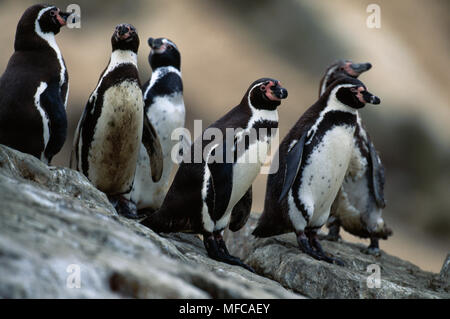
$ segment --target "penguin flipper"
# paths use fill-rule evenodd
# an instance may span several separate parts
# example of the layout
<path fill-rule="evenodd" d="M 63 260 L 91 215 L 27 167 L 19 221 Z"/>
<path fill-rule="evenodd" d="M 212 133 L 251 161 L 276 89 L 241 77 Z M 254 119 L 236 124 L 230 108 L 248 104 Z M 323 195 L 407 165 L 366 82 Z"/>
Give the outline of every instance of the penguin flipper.
<path fill-rule="evenodd" d="M 282 190 L 281 194 L 279 198 L 279 203 L 286 197 L 294 182 L 301 165 L 302 161 L 303 150 L 307 134 L 306 130 L 301 137 L 291 149 L 287 151 L 286 162 L 286 167 Z"/>
<path fill-rule="evenodd" d="M 50 137 L 44 153 L 49 163 L 50 163 L 54 155 L 56 155 L 62 148 L 65 142 L 67 135 L 67 116 L 64 104 L 61 97 L 59 83 L 55 81 L 50 83 L 40 97 L 40 104 L 47 114 L 49 119 L 50 133 Z"/>
<path fill-rule="evenodd" d="M 382 164 L 378 154 L 372 142 L 369 141 L 368 145 L 371 159 L 371 168 L 372 182 L 374 194 L 375 199 L 378 207 L 383 209 L 386 205 L 384 195 L 384 191 L 385 175 L 384 168 Z"/>
<path fill-rule="evenodd" d="M 248 190 L 235 206 L 232 211 L 231 216 L 231 220 L 229 225 L 229 229 L 234 232 L 238 231 L 245 225 L 249 218 L 251 212 L 252 202 L 252 186 Z"/>
<path fill-rule="evenodd" d="M 143 129 L 142 142 L 149 156 L 152 178 L 155 183 L 159 181 L 161 178 L 163 170 L 163 155 L 161 145 L 156 131 L 146 115 L 144 113 L 144 124 Z"/>
<path fill-rule="evenodd" d="M 88 108 L 85 108 L 80 119 L 75 132 L 74 137 L 73 147 L 71 153 L 70 161 L 69 163 L 69 167 L 73 169 L 78 170 L 79 163 L 77 162 L 80 160 L 81 156 L 78 152 L 78 146 L 80 142 L 80 133 L 81 127 L 85 120 L 87 109 Z"/>
<path fill-rule="evenodd" d="M 209 201 L 208 206 L 212 209 L 212 213 L 210 213 L 214 220 L 218 220 L 222 217 L 226 210 L 228 206 L 231 197 L 233 181 L 233 163 L 229 163 L 225 159 L 222 163 L 218 163 L 215 161 L 211 163 L 207 163 L 208 168 L 210 172 L 211 176 L 210 178 L 212 187 L 210 191 L 214 194 L 208 194 L 207 201 Z M 224 143 L 212 150 L 214 151 L 222 146 L 223 155 L 224 157 L 221 158 L 226 159 L 226 144 Z M 213 201 L 211 204 L 211 198 Z"/>

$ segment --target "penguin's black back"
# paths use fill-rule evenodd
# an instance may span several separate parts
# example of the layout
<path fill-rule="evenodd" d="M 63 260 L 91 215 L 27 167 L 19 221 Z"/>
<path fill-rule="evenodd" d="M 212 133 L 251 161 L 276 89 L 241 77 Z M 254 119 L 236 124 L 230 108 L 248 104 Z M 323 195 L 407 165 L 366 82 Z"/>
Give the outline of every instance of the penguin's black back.
<path fill-rule="evenodd" d="M 42 81 L 47 84 L 46 102 L 51 104 L 42 106 L 49 118 L 50 137 L 45 154 L 49 161 L 63 146 L 67 131 L 67 120 L 64 105 L 68 90 L 68 74 L 66 69 L 64 73 L 64 83 L 60 83 L 61 65 L 54 48 L 36 33 L 36 17 L 41 10 L 47 7 L 46 5 L 33 5 L 26 10 L 18 23 L 15 38 L 14 47 L 15 51 L 11 57 L 4 73 L 0 79 L 0 143 L 40 158 L 44 150 L 44 132 L 42 116 L 35 106 L 35 94 Z M 64 61 L 61 55 L 62 65 Z"/>
<path fill-rule="evenodd" d="M 201 194 L 201 190 L 203 186 L 205 169 L 206 164 L 202 155 L 201 163 L 181 163 L 169 190 L 160 209 L 142 222 L 157 232 L 168 232 L 191 231 L 198 233 L 203 233 L 202 218 L 201 214 L 203 202 Z M 232 128 L 245 127 L 251 115 L 251 111 L 245 104 L 241 103 L 217 121 L 210 125 L 208 128 L 217 128 L 221 130 L 225 139 L 226 128 Z M 200 137 L 191 146 L 191 160 L 194 161 L 194 156 L 195 148 L 200 142 L 203 155 L 203 149 L 212 141 L 204 140 Z"/>
<path fill-rule="evenodd" d="M 34 97 L 41 82 L 52 83 L 54 82 L 59 83 L 59 66 L 56 61 L 56 56 L 52 50 L 44 48 L 40 50 L 24 51 L 16 51 L 10 59 L 5 72 L 0 79 L 0 143 L 18 150 L 35 156 L 39 158 L 44 148 L 42 118 L 35 106 L 34 102 Z"/>

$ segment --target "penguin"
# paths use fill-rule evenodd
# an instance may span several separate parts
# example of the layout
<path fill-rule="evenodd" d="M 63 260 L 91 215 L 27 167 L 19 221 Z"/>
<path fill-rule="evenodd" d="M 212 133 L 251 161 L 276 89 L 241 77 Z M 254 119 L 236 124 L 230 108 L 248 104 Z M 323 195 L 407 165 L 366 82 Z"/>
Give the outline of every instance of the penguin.
<path fill-rule="evenodd" d="M 355 162 L 362 166 L 357 176 L 346 175 L 342 186 L 331 208 L 331 215 L 327 222 L 329 232 L 325 239 L 336 241 L 339 237 L 340 226 L 353 235 L 370 239 L 370 244 L 363 252 L 377 256 L 380 254 L 379 239 L 386 239 L 392 235 L 392 230 L 388 228 L 382 217 L 382 211 L 385 207 L 384 191 L 385 177 L 384 168 L 380 158 L 366 130 L 358 112 L 357 117 L 357 125 L 354 138 L 354 147 L 359 160 Z M 355 64 L 347 60 L 341 60 L 329 67 L 321 81 L 319 97 L 325 92 L 327 87 L 337 78 L 341 76 L 359 77 L 362 73 L 371 69 L 372 65 L 368 63 Z"/>
<path fill-rule="evenodd" d="M 154 127 L 160 139 L 163 159 L 163 167 L 161 179 L 156 183 L 151 179 L 149 160 L 145 146 L 141 145 L 132 192 L 131 199 L 137 206 L 138 210 L 143 211 L 147 214 L 159 209 L 168 190 L 170 180 L 174 165 L 172 158 L 172 150 L 177 142 L 170 137 L 175 129 L 185 127 L 185 109 L 183 97 L 183 85 L 181 71 L 181 55 L 175 43 L 166 38 L 148 38 L 148 44 L 152 50 L 149 56 L 149 62 L 153 72 L 150 80 L 143 85 L 144 109 L 145 115 Z"/>
<path fill-rule="evenodd" d="M 41 5 L 33 5 L 24 12 L 18 23 L 15 37 L 14 52 L 10 59 L 6 69 L 0 79 L 0 143 L 17 150 L 34 156 L 47 164 L 51 163 L 53 157 L 62 149 L 67 133 L 67 120 L 66 109 L 69 91 L 69 78 L 64 59 L 56 42 L 55 37 L 66 24 L 70 14 L 62 11 L 55 6 Z"/>
<path fill-rule="evenodd" d="M 279 159 L 279 170 L 268 176 L 264 210 L 253 233 L 254 237 L 268 237 L 283 234 L 289 232 L 295 232 L 300 250 L 316 259 L 343 265 L 342 260 L 324 253 L 317 236 L 317 232 L 326 222 L 330 214 L 330 209 L 348 170 L 354 168 L 356 172 L 359 168 L 352 163 L 357 160 L 353 153 L 353 138 L 357 125 L 357 113 L 366 103 L 380 104 L 380 99 L 367 91 L 365 85 L 357 79 L 349 77 L 341 77 L 331 84 L 323 95 L 300 118 L 281 143 L 277 155 Z"/>
<path fill-rule="evenodd" d="M 71 161 L 71 167 L 83 173 L 97 188 L 105 193 L 120 215 L 130 218 L 139 218 L 135 204 L 127 198 L 131 190 L 141 144 L 145 146 L 150 160 L 151 172 L 154 181 L 158 181 L 162 173 L 162 155 L 158 137 L 152 125 L 144 115 L 144 104 L 137 66 L 137 54 L 139 46 L 139 38 L 136 30 L 131 24 L 118 24 L 111 38 L 112 48 L 112 54 L 108 65 L 102 74 L 96 87 L 89 99 L 77 127 L 75 135 Z"/>
<path fill-rule="evenodd" d="M 252 198 L 251 193 L 251 186 L 266 159 L 268 149 L 278 129 L 278 115 L 277 108 L 283 99 L 287 98 L 288 92 L 277 79 L 263 78 L 251 84 L 240 104 L 206 129 L 203 133 L 191 146 L 191 157 L 182 161 L 160 209 L 141 222 L 158 233 L 181 232 L 189 232 L 201 234 L 209 257 L 219 261 L 253 270 L 236 257 L 230 255 L 223 239 L 223 232 L 229 225 L 231 230 L 236 231 L 245 224 L 250 212 Z M 216 137 L 212 142 L 208 143 L 212 136 Z"/>

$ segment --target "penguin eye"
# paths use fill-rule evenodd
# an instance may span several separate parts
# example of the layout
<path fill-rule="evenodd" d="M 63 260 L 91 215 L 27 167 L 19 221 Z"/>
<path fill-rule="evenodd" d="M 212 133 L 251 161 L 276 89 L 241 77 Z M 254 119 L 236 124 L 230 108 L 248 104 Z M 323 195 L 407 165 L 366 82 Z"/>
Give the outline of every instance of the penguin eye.
<path fill-rule="evenodd" d="M 351 89 L 350 87 L 350 91 L 354 93 L 357 93 L 358 92 L 358 88 L 354 87 L 352 87 Z"/>
<path fill-rule="evenodd" d="M 56 17 L 57 11 L 55 10 L 51 10 L 50 12 L 50 16 L 54 17 L 55 15 Z"/>
<path fill-rule="evenodd" d="M 266 84 L 265 86 L 264 84 L 260 86 L 260 90 L 263 92 L 267 91 L 266 90 Z"/>

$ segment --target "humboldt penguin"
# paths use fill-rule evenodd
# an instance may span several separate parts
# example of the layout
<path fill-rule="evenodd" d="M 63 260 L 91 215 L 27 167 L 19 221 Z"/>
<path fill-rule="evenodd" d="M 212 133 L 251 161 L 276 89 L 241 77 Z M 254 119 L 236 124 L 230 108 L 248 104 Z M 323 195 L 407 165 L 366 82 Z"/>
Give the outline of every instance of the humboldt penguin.
<path fill-rule="evenodd" d="M 64 26 L 70 14 L 63 12 L 55 6 L 41 5 L 33 5 L 24 12 L 17 26 L 14 47 L 14 52 L 10 59 L 6 69 L 0 80 L 0 143 L 12 148 L 32 155 L 49 164 L 54 156 L 62 149 L 67 133 L 67 121 L 66 110 L 69 88 L 69 81 L 66 66 L 60 50 L 55 40 L 55 36 L 60 32 L 60 28 Z"/>
<path fill-rule="evenodd" d="M 329 232 L 326 239 L 335 241 L 339 239 L 340 226 L 353 235 L 370 239 L 370 244 L 363 252 L 375 255 L 380 255 L 379 239 L 386 239 L 392 234 L 392 230 L 388 228 L 382 217 L 382 211 L 385 207 L 384 192 L 385 174 L 381 160 L 363 124 L 359 112 L 357 118 L 357 125 L 354 138 L 355 155 L 360 157 L 358 164 L 362 166 L 358 175 L 354 176 L 347 174 L 343 184 L 331 208 L 331 215 L 327 222 Z M 321 81 L 319 97 L 323 94 L 328 86 L 337 78 L 344 75 L 356 78 L 373 67 L 368 63 L 356 64 L 346 60 L 341 60 L 329 67 Z"/>
<path fill-rule="evenodd" d="M 233 265 L 239 265 L 253 272 L 253 270 L 236 257 L 230 255 L 223 239 L 223 232 L 229 225 L 235 232 L 244 225 L 250 213 L 251 201 L 251 186 L 266 159 L 268 150 L 278 128 L 278 115 L 277 108 L 283 99 L 287 98 L 288 93 L 278 80 L 263 77 L 250 85 L 240 104 L 206 129 L 200 137 L 191 145 L 191 158 L 185 158 L 178 170 L 160 209 L 142 222 L 157 232 L 194 232 L 202 235 L 205 247 L 210 258 Z"/>
<path fill-rule="evenodd" d="M 131 200 L 136 203 L 138 210 L 149 213 L 159 209 L 167 192 L 174 165 L 172 150 L 179 141 L 172 139 L 172 134 L 176 129 L 185 127 L 185 109 L 183 97 L 183 86 L 181 72 L 181 57 L 177 45 L 167 38 L 149 38 L 148 43 L 151 49 L 149 57 L 149 63 L 153 70 L 151 78 L 143 87 L 144 107 L 145 115 L 154 127 L 161 143 L 163 160 L 163 171 L 161 179 L 157 182 L 153 181 L 150 173 L 151 169 L 149 160 L 145 146 L 141 146 L 133 187 L 131 194 Z"/>
<path fill-rule="evenodd" d="M 141 142 L 145 146 L 152 169 L 152 177 L 154 181 L 158 181 L 162 174 L 161 151 L 159 140 L 153 127 L 144 114 L 144 105 L 137 67 L 137 54 L 139 46 L 139 38 L 136 30 L 131 24 L 118 24 L 111 38 L 112 48 L 112 54 L 108 65 L 101 76 L 96 88 L 90 96 L 76 130 L 71 162 L 71 166 L 84 174 L 97 188 L 105 193 L 120 215 L 130 218 L 138 218 L 136 205 L 127 198 L 132 188 Z"/>
<path fill-rule="evenodd" d="M 317 237 L 317 232 L 326 222 L 330 214 L 330 208 L 341 186 L 349 167 L 355 169 L 354 175 L 358 173 L 358 165 L 352 165 L 353 161 L 358 160 L 354 155 L 353 138 L 357 125 L 357 113 L 366 103 L 379 104 L 380 99 L 368 92 L 364 84 L 359 80 L 349 77 L 341 77 L 331 84 L 323 95 L 301 117 L 283 140 L 278 151 L 279 165 L 278 171 L 268 177 L 264 210 L 253 233 L 257 237 L 268 237 L 290 232 L 295 232 L 300 250 L 316 259 L 343 265 L 341 260 L 324 252 Z"/>

